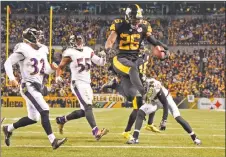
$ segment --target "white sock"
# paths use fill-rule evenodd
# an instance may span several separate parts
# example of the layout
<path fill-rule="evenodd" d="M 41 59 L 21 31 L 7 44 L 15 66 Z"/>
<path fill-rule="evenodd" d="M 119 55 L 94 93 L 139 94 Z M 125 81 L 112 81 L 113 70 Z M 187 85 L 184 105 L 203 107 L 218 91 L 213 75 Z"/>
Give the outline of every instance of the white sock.
<path fill-rule="evenodd" d="M 189 135 L 192 136 L 190 135 L 194 135 L 194 134 L 193 130 Z"/>
<path fill-rule="evenodd" d="M 11 132 L 16 129 L 14 128 L 13 124 L 9 124 L 11 125 L 8 125 L 8 129 L 6 129 L 10 132 Z"/>
<path fill-rule="evenodd" d="M 68 121 L 66 117 L 67 116 L 63 116 L 65 117 L 65 122 L 67 122 Z"/>
<path fill-rule="evenodd" d="M 54 134 L 53 133 L 49 135 L 48 136 L 50 143 L 53 143 L 54 139 L 56 138 Z"/>
<path fill-rule="evenodd" d="M 96 125 L 92 130 L 94 130 L 98 127 Z"/>

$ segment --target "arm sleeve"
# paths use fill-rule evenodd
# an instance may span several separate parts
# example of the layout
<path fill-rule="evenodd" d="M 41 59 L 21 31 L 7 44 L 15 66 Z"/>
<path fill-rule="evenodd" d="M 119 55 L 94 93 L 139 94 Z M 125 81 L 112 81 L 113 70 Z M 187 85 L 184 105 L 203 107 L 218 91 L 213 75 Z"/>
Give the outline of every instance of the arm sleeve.
<path fill-rule="evenodd" d="M 160 89 L 160 91 L 157 95 L 158 98 L 161 103 L 162 103 L 163 107 L 163 115 L 162 120 L 167 120 L 168 116 L 168 102 L 166 97 L 162 89 Z"/>
<path fill-rule="evenodd" d="M 44 67 L 45 65 L 44 69 L 45 67 L 44 73 L 46 74 L 50 74 L 54 72 L 54 71 L 51 67 L 48 61 L 47 56 L 47 54 L 44 59 L 44 64 L 45 62 Z"/>
<path fill-rule="evenodd" d="M 11 54 L 4 64 L 4 66 L 6 73 L 9 78 L 9 80 L 15 80 L 15 77 L 13 73 L 13 68 L 12 66 L 20 61 L 24 60 L 24 58 L 25 58 L 23 54 L 19 52 L 13 52 L 15 53 Z"/>
<path fill-rule="evenodd" d="M 100 66 L 104 66 L 106 62 L 106 57 L 102 57 L 104 58 L 98 56 L 93 53 L 95 52 L 92 52 L 91 57 L 91 61 L 95 64 Z"/>

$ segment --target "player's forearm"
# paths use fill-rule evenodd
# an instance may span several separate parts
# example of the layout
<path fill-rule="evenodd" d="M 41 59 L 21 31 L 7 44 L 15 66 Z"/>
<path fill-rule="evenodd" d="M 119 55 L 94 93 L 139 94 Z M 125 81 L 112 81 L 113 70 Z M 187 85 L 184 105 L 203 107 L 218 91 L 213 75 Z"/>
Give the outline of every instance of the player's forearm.
<path fill-rule="evenodd" d="M 60 65 L 56 71 L 56 77 L 60 77 L 63 73 L 63 70 L 61 66 Z"/>
<path fill-rule="evenodd" d="M 147 37 L 147 41 L 153 45 L 156 46 L 162 46 L 165 50 L 169 50 L 168 49 L 167 45 L 156 39 L 155 38 L 153 35 L 151 35 Z"/>
<path fill-rule="evenodd" d="M 48 62 L 45 67 L 45 74 L 50 74 L 54 73 L 55 70 L 51 68 L 50 64 Z"/>
<path fill-rule="evenodd" d="M 106 51 L 107 49 L 111 49 L 113 46 L 117 37 L 117 33 L 114 31 L 112 31 L 107 40 L 105 46 Z"/>
<path fill-rule="evenodd" d="M 13 65 L 11 62 L 10 57 L 9 60 L 8 58 L 4 64 L 4 67 L 7 75 L 9 78 L 9 80 L 15 80 L 15 75 L 14 77 L 12 65 Z"/>
<path fill-rule="evenodd" d="M 106 57 L 99 57 L 95 55 L 94 55 L 91 60 L 93 60 L 91 61 L 97 65 L 102 66 L 104 66 L 106 63 Z"/>

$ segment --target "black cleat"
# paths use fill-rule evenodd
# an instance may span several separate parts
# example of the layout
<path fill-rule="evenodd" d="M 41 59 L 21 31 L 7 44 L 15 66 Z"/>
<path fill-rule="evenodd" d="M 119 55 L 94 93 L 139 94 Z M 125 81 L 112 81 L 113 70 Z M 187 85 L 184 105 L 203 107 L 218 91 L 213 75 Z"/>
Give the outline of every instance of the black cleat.
<path fill-rule="evenodd" d="M 10 146 L 10 137 L 12 136 L 12 132 L 9 132 L 8 130 L 8 126 L 3 126 L 3 132 L 5 136 L 5 144 L 8 146 Z"/>
<path fill-rule="evenodd" d="M 59 147 L 67 141 L 67 138 L 62 138 L 64 139 L 54 139 L 53 144 L 52 142 L 52 146 L 53 150 L 57 149 Z"/>

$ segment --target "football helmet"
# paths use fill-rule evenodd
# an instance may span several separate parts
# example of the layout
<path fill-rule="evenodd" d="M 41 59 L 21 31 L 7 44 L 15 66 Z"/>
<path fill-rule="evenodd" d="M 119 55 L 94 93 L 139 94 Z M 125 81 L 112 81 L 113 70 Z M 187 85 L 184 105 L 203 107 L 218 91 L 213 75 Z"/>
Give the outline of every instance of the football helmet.
<path fill-rule="evenodd" d="M 75 48 L 78 49 L 83 49 L 84 44 L 84 40 L 83 36 L 79 34 L 80 35 L 71 35 L 69 39 L 69 44 L 70 46 Z"/>
<path fill-rule="evenodd" d="M 141 9 L 139 5 L 135 4 L 131 4 L 133 5 L 130 5 L 126 8 L 125 13 L 125 20 L 129 23 L 130 23 L 132 29 L 136 29 L 138 28 L 140 23 L 142 22 L 143 16 L 142 14 L 143 10 L 144 9 Z"/>
<path fill-rule="evenodd" d="M 24 30 L 22 36 L 24 40 L 30 43 L 32 43 L 37 44 L 38 42 L 39 34 L 38 36 L 38 31 L 34 28 L 28 28 Z"/>

